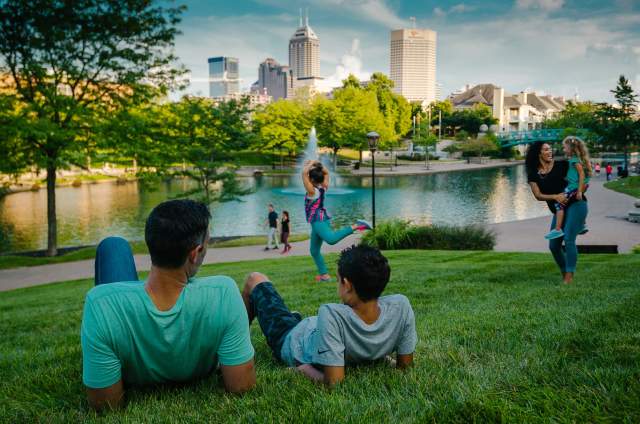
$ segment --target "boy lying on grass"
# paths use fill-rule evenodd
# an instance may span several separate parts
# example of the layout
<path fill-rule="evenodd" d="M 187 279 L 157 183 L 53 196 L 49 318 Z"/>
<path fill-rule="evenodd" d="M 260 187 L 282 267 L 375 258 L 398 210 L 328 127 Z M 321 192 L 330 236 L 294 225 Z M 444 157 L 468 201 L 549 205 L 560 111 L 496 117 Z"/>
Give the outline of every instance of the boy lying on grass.
<path fill-rule="evenodd" d="M 268 278 L 261 273 L 252 273 L 248 278 L 242 293 L 250 323 L 256 318 L 275 357 L 291 367 L 295 367 L 311 379 L 331 386 L 344 379 L 345 366 L 383 359 L 389 354 L 397 352 L 396 367 L 402 369 L 411 365 L 417 340 L 414 314 L 408 299 L 402 295 L 392 295 L 380 297 L 390 278 L 390 269 L 387 259 L 375 248 L 363 246 L 353 246 L 342 251 L 338 262 L 337 289 L 342 304 L 325 304 L 319 307 L 318 315 L 302 319 L 299 313 L 290 311 Z"/>

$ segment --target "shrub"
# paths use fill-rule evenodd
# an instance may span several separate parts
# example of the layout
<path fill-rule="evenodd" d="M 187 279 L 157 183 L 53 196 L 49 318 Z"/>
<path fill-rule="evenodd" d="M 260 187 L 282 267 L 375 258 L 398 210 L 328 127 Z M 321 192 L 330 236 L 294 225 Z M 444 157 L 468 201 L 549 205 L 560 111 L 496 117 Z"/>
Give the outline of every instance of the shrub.
<path fill-rule="evenodd" d="M 365 234 L 362 238 L 361 243 L 377 247 L 383 250 L 416 249 L 433 250 L 492 250 L 495 244 L 495 234 L 491 231 L 479 226 L 470 225 L 464 226 L 434 225 L 420 226 L 412 225 L 408 222 L 396 219 L 379 224 L 376 229 Z"/>
<path fill-rule="evenodd" d="M 397 155 L 398 160 L 419 161 L 425 161 L 425 155 L 423 154 L 417 153 L 413 153 L 413 155 Z M 439 160 L 439 157 L 431 154 L 429 156 L 429 160 Z"/>
<path fill-rule="evenodd" d="M 640 244 L 637 245 L 632 248 L 632 253 L 636 254 L 640 254 Z"/>

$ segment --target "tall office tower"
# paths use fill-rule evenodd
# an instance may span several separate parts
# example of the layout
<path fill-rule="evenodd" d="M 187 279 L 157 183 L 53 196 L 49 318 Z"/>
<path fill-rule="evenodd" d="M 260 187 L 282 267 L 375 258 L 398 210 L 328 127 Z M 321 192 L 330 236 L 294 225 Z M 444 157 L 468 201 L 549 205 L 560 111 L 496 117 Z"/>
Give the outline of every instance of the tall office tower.
<path fill-rule="evenodd" d="M 227 57 L 214 57 L 208 59 L 209 71 L 209 93 L 212 98 L 222 97 L 228 95 L 240 93 L 239 62 L 237 58 Z"/>
<path fill-rule="evenodd" d="M 266 89 L 267 94 L 276 100 L 287 97 L 288 93 L 289 71 L 289 67 L 280 65 L 277 61 L 271 58 L 268 58 L 259 65 L 259 76 L 257 88 L 260 90 Z"/>
<path fill-rule="evenodd" d="M 309 25 L 308 14 L 304 19 L 304 26 L 302 16 L 300 18 L 300 26 L 291 38 L 289 42 L 289 65 L 291 78 L 290 87 L 294 89 L 303 86 L 315 86 L 316 81 L 320 79 L 319 39 Z"/>
<path fill-rule="evenodd" d="M 390 60 L 390 77 L 395 83 L 394 92 L 403 95 L 408 101 L 420 101 L 428 104 L 436 99 L 436 32 L 428 29 L 400 29 L 391 31 Z"/>

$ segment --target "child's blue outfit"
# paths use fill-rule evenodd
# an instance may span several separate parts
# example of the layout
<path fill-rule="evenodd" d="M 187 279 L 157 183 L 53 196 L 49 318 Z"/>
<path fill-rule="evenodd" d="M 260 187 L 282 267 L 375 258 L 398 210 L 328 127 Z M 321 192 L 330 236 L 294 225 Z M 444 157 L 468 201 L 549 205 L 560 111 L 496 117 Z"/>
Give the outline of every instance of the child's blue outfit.
<path fill-rule="evenodd" d="M 574 200 L 577 193 L 579 189 L 579 174 L 576 168 L 576 164 L 580 164 L 584 165 L 575 155 L 569 159 L 569 166 L 566 177 L 567 185 L 564 191 L 565 197 L 570 201 Z M 569 203 L 565 204 L 557 202 L 555 203 L 556 210 L 564 210 Z M 586 192 L 590 178 L 585 173 L 585 178 L 584 183 Z"/>
<path fill-rule="evenodd" d="M 564 190 L 564 194 L 567 201 L 565 205 L 556 201 L 555 206 L 556 211 L 564 210 L 575 201 L 576 195 L 579 189 L 579 174 L 576 167 L 576 164 L 580 164 L 585 165 L 575 155 L 568 160 L 568 168 L 566 177 L 567 185 Z M 559 239 L 565 235 L 565 231 L 555 229 L 556 221 L 556 217 L 554 217 L 551 231 L 545 235 L 545 238 L 549 240 Z M 588 230 L 586 226 L 583 222 L 576 234 L 585 234 Z M 590 179 L 585 173 L 584 186 L 585 192 L 588 187 Z M 570 273 L 574 271 L 566 271 Z"/>
<path fill-rule="evenodd" d="M 324 204 L 326 189 L 316 187 L 314 196 L 305 195 L 305 213 L 307 222 L 311 224 L 310 253 L 316 265 L 320 276 L 328 273 L 325 262 L 321 254 L 321 247 L 323 242 L 334 245 L 354 232 L 351 226 L 345 226 L 336 231 L 331 230 L 330 217 L 326 210 Z"/>

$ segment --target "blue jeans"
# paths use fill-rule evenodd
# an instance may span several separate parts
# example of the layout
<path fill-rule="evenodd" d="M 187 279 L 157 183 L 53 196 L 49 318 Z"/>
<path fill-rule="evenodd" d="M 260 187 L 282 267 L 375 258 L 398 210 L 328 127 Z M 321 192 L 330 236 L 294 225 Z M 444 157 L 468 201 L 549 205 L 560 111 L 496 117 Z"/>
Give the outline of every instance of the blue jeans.
<path fill-rule="evenodd" d="M 310 252 L 320 275 L 327 274 L 328 272 L 326 265 L 321 253 L 321 247 L 323 242 L 333 245 L 337 243 L 354 232 L 351 226 L 345 226 L 334 232 L 331 227 L 330 220 L 326 220 L 324 221 L 318 221 L 311 223 L 312 228 L 310 244 Z"/>
<path fill-rule="evenodd" d="M 95 285 L 106 284 L 114 282 L 121 282 L 138 281 L 138 276 L 132 252 L 129 244 L 125 239 L 118 237 L 109 237 L 102 240 L 97 247 L 95 262 Z"/>
<path fill-rule="evenodd" d="M 565 209 L 565 216 L 563 226 L 564 236 L 560 238 L 549 240 L 549 248 L 557 264 L 562 272 L 569 272 L 574 273 L 576 269 L 577 259 L 578 255 L 576 243 L 576 238 L 579 231 L 583 228 L 588 212 L 588 206 L 586 200 L 576 201 Z M 555 229 L 556 219 L 555 214 L 551 223 L 551 230 Z M 564 251 L 562 247 L 564 240 Z"/>

